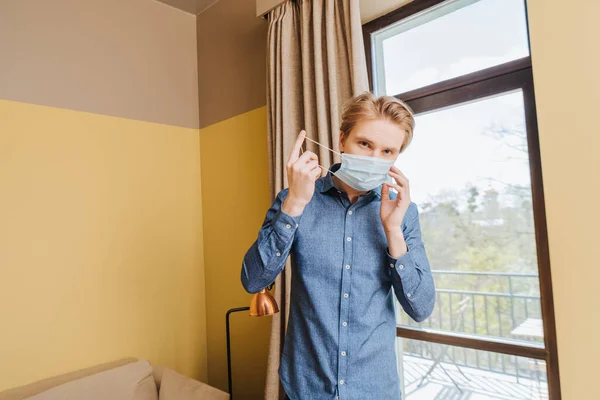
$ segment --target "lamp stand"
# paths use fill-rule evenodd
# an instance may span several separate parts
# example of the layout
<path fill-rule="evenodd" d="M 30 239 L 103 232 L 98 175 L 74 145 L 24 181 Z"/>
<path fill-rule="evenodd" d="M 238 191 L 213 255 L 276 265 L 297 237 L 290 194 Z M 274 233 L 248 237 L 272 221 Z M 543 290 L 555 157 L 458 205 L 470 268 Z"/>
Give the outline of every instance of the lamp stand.
<path fill-rule="evenodd" d="M 230 322 L 229 317 L 231 313 L 250 310 L 250 316 L 258 317 L 263 316 L 271 316 L 279 312 L 277 304 L 274 298 L 269 294 L 268 290 L 271 290 L 275 283 L 271 283 L 268 287 L 261 290 L 252 297 L 250 307 L 233 308 L 227 311 L 226 316 L 226 328 L 227 350 L 228 380 L 228 385 L 230 397 L 230 400 L 233 399 L 232 385 L 231 362 L 230 335 Z"/>
<path fill-rule="evenodd" d="M 229 317 L 231 313 L 250 310 L 250 307 L 242 307 L 238 308 L 233 308 L 227 311 L 226 316 L 226 328 L 227 350 L 227 354 L 228 376 L 228 388 L 230 396 L 230 400 L 233 400 L 232 384 L 231 363 L 230 337 L 230 323 Z"/>

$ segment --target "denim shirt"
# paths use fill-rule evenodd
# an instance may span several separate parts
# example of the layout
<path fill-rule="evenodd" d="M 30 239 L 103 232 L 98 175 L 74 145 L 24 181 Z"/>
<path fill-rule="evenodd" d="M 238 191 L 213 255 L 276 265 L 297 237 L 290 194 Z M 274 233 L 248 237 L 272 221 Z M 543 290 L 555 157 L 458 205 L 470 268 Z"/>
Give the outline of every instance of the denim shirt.
<path fill-rule="evenodd" d="M 288 255 L 292 257 L 290 314 L 279 371 L 280 381 L 291 400 L 322 399 L 364 400 L 371 399 L 397 400 L 401 397 L 395 350 L 396 322 L 394 307 L 394 294 L 408 315 L 416 321 L 422 321 L 432 314 L 435 301 L 435 288 L 421 235 L 417 206 L 411 202 L 401 226 L 409 252 L 396 259 L 391 257 L 380 216 L 381 187 L 362 195 L 352 205 L 345 193 L 336 189 L 330 171 L 327 176 L 317 180 L 313 197 L 300 216 L 292 217 L 282 211 L 281 206 L 288 193 L 287 189 L 280 192 L 268 212 L 255 242 L 244 256 L 240 279 L 247 293 L 256 293 L 271 284 L 283 269 Z M 337 163 L 331 168 L 334 172 L 340 167 Z"/>

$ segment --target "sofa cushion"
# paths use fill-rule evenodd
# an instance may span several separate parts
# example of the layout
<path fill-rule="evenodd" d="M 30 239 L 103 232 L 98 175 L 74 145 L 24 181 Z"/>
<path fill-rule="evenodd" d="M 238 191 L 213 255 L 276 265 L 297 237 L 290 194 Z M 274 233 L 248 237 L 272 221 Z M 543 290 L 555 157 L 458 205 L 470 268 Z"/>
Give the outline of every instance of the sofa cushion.
<path fill-rule="evenodd" d="M 230 400 L 230 395 L 225 392 L 201 382 L 195 380 L 181 375 L 174 371 L 164 367 L 160 389 L 159 400 Z"/>
<path fill-rule="evenodd" d="M 81 399 L 90 400 L 158 400 L 158 395 L 152 374 L 152 368 L 148 361 L 140 360 L 140 361 L 75 380 L 53 388 L 29 398 L 31 400 L 77 400 Z"/>
<path fill-rule="evenodd" d="M 22 400 L 43 392 L 52 388 L 71 381 L 98 373 L 132 363 L 137 362 L 137 359 L 133 358 L 120 359 L 122 360 L 113 361 L 79 370 L 52 377 L 22 386 L 10 389 L 0 392 L 0 400 Z"/>

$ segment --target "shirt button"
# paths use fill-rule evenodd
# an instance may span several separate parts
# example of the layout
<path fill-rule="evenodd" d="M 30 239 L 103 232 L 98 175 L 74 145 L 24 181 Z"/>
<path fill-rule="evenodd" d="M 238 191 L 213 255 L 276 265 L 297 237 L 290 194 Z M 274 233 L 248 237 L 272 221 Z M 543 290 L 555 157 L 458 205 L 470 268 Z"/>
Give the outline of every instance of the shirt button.
<path fill-rule="evenodd" d="M 296 228 L 298 228 L 299 224 L 296 224 Z"/>
<path fill-rule="evenodd" d="M 279 257 L 281 256 L 281 253 L 278 252 L 277 254 L 276 252 L 276 256 Z"/>
<path fill-rule="evenodd" d="M 399 268 L 401 271 L 404 267 L 404 265 L 400 264 L 399 267 Z"/>
<path fill-rule="evenodd" d="M 353 239 L 351 237 L 347 237 L 347 241 L 349 242 Z"/>
<path fill-rule="evenodd" d="M 346 292 L 344 295 L 344 298 L 348 298 L 349 296 L 348 292 L 347 294 Z M 410 298 L 410 293 L 409 296 Z"/>
<path fill-rule="evenodd" d="M 354 212 L 350 210 L 349 212 L 348 210 L 348 215 L 352 215 L 353 213 Z"/>
<path fill-rule="evenodd" d="M 346 356 L 346 352 L 344 351 L 342 351 L 341 354 L 342 356 Z"/>
<path fill-rule="evenodd" d="M 288 223 L 286 226 L 287 229 L 290 229 L 291 227 L 290 223 L 289 225 Z"/>
<path fill-rule="evenodd" d="M 347 322 L 345 320 L 342 324 L 343 326 L 347 326 Z"/>
<path fill-rule="evenodd" d="M 346 265 L 346 269 L 349 270 L 350 269 L 350 265 Z"/>
<path fill-rule="evenodd" d="M 409 298 L 413 295 L 410 293 L 408 293 L 407 296 Z"/>
<path fill-rule="evenodd" d="M 340 385 L 342 385 L 344 384 L 344 380 L 342 380 L 344 379 L 340 380 L 339 384 L 340 382 Z"/>
<path fill-rule="evenodd" d="M 394 268 L 394 264 L 390 264 L 390 268 Z"/>

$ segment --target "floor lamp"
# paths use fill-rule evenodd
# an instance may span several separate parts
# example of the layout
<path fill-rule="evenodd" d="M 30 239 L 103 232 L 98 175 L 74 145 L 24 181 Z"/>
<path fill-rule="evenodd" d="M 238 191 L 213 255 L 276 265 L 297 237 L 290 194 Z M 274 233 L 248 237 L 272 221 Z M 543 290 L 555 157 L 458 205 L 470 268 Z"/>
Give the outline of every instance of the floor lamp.
<path fill-rule="evenodd" d="M 232 384 L 231 363 L 230 334 L 230 321 L 229 317 L 231 313 L 250 310 L 250 316 L 256 317 L 267 316 L 271 316 L 279 312 L 279 311 L 276 301 L 267 290 L 271 290 L 273 286 L 273 283 L 266 288 L 255 294 L 252 298 L 250 307 L 233 308 L 227 311 L 226 316 L 226 327 L 227 349 L 228 381 L 228 387 L 231 400 L 233 400 Z"/>

